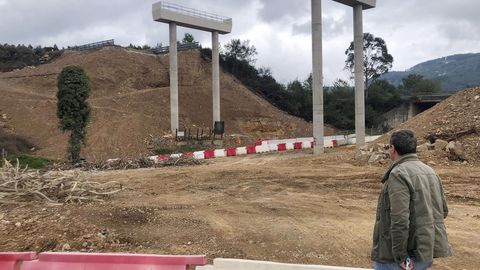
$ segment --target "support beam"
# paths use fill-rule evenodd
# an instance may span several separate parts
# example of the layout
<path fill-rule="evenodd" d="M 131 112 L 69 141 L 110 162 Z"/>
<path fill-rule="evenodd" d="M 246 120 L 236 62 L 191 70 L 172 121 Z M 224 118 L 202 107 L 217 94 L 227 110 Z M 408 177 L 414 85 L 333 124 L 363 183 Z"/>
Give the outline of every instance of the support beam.
<path fill-rule="evenodd" d="M 178 26 L 211 32 L 216 31 L 222 34 L 230 33 L 232 29 L 232 19 L 222 16 L 204 11 L 201 11 L 196 9 L 183 6 L 177 4 L 160 1 L 152 5 L 152 16 L 154 21 L 166 23 L 175 22 Z"/>
<path fill-rule="evenodd" d="M 355 124 L 356 142 L 357 150 L 365 145 L 365 102 L 364 91 L 365 93 L 364 84 L 364 63 L 363 40 L 363 6 L 359 4 L 353 7 L 354 13 L 354 63 L 355 85 Z"/>
<path fill-rule="evenodd" d="M 220 84 L 219 61 L 219 43 L 218 32 L 214 31 L 212 34 L 212 85 L 213 107 L 213 123 L 221 120 L 220 113 Z"/>
<path fill-rule="evenodd" d="M 178 76 L 177 53 L 177 38 L 176 23 L 170 21 L 169 26 L 169 40 L 170 44 L 169 49 L 169 63 L 170 67 L 169 71 L 170 75 L 170 95 L 171 131 L 174 132 L 178 129 L 179 125 L 179 116 L 178 99 L 179 101 L 178 92 Z"/>
<path fill-rule="evenodd" d="M 316 143 L 314 147 L 314 154 L 324 153 L 324 130 L 323 85 L 323 69 L 322 65 L 323 61 L 322 54 L 322 27 L 321 0 L 311 0 L 312 24 L 312 63 L 313 67 L 312 70 L 313 114 L 313 136 Z"/>
<path fill-rule="evenodd" d="M 361 4 L 364 10 L 368 9 L 373 8 L 376 6 L 376 0 L 333 0 L 335 1 L 349 6 L 354 7 Z"/>

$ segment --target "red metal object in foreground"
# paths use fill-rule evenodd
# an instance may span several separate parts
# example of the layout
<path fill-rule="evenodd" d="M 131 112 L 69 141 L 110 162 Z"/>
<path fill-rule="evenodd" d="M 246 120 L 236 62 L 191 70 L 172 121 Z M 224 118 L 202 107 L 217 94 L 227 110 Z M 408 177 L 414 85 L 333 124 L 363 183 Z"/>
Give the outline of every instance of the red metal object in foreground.
<path fill-rule="evenodd" d="M 26 261 L 33 260 L 37 258 L 37 254 L 34 252 L 20 252 L 16 253 L 12 252 L 13 253 L 0 253 L 0 269 L 3 270 L 15 270 L 19 269 L 19 264 L 20 266 L 21 262 Z"/>
<path fill-rule="evenodd" d="M 205 256 L 185 256 L 163 255 L 126 254 L 116 253 L 62 253 L 47 252 L 38 254 L 38 259 L 34 260 L 24 261 L 18 270 L 109 270 L 187 270 L 190 265 L 205 265 L 207 261 Z"/>

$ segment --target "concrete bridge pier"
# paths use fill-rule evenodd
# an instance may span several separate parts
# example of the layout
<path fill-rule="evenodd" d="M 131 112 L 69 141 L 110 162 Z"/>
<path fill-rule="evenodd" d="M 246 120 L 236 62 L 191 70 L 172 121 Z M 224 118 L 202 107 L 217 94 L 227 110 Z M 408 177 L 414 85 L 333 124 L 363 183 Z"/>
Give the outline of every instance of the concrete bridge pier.
<path fill-rule="evenodd" d="M 322 43 L 322 29 L 321 0 L 311 0 L 312 26 L 312 66 L 313 64 L 312 73 L 312 89 L 313 95 L 312 99 L 313 107 L 313 134 L 315 141 L 314 150 L 314 154 L 319 154 L 324 152 L 324 123 L 323 90 L 323 66 Z"/>
<path fill-rule="evenodd" d="M 179 116 L 178 99 L 179 101 L 178 94 L 178 74 L 177 51 L 177 39 L 176 22 L 169 22 L 169 41 L 170 45 L 169 50 L 169 60 L 170 66 L 169 70 L 170 76 L 170 106 L 171 120 L 171 131 L 174 132 L 179 128 Z"/>
<path fill-rule="evenodd" d="M 213 125 L 217 121 L 221 121 L 220 112 L 220 83 L 219 60 L 219 36 L 217 31 L 213 31 L 212 34 L 212 86 L 213 108 Z"/>
<path fill-rule="evenodd" d="M 355 85 L 355 124 L 356 142 L 357 150 L 365 145 L 365 100 L 364 91 L 365 93 L 364 84 L 364 63 L 363 40 L 363 8 L 362 4 L 358 4 L 353 7 L 354 27 L 354 63 Z"/>

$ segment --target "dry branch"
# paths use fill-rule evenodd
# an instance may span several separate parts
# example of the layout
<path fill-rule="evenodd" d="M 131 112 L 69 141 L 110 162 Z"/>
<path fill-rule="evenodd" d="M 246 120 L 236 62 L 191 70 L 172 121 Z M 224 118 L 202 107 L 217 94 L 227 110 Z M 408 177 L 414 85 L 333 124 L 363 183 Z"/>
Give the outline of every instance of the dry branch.
<path fill-rule="evenodd" d="M 18 160 L 15 166 L 6 160 L 4 160 L 4 165 L 0 170 L 0 204 L 25 203 L 33 201 L 38 201 L 53 204 L 60 204 L 74 202 L 101 201 L 104 198 L 122 190 L 122 186 L 117 182 L 100 183 L 89 181 L 86 173 L 72 170 L 68 171 L 51 171 L 44 173 L 37 171 L 29 170 L 26 168 L 20 168 Z"/>
<path fill-rule="evenodd" d="M 153 160 L 147 157 L 143 157 L 134 160 L 130 159 L 114 159 L 106 161 L 91 163 L 86 163 L 82 164 L 82 170 L 124 170 L 130 169 L 149 168 L 155 168 L 173 166 L 189 166 L 202 164 L 202 162 L 196 159 L 192 158 L 171 158 L 163 160 Z"/>
<path fill-rule="evenodd" d="M 440 139 L 448 141 L 452 141 L 457 140 L 462 137 L 467 135 L 474 134 L 480 135 L 480 131 L 476 128 L 471 128 L 466 130 L 455 133 L 454 132 L 436 133 L 430 133 L 425 136 L 425 140 L 426 138 L 430 143 L 434 143 L 437 139 Z"/>

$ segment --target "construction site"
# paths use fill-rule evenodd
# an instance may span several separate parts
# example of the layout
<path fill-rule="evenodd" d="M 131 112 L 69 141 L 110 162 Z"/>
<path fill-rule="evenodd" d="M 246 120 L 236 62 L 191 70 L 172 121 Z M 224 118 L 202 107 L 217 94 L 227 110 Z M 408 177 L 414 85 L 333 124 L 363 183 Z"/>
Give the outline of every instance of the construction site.
<path fill-rule="evenodd" d="M 110 45 L 82 50 L 66 50 L 57 58 L 41 65 L 0 73 L 0 139 L 23 138 L 26 142 L 22 147 L 34 155 L 58 161 L 43 171 L 19 167 L 13 162 L 4 162 L 0 172 L 0 252 L 44 252 L 119 253 L 173 255 L 205 255 L 198 265 L 213 264 L 215 258 L 227 258 L 266 261 L 289 264 L 307 264 L 349 268 L 307 268 L 312 269 L 371 269 L 372 234 L 378 195 L 382 187 L 381 179 L 390 162 L 387 151 L 391 132 L 401 129 L 411 129 L 418 138 L 417 152 L 420 159 L 435 170 L 441 178 L 449 206 L 449 216 L 444 220 L 455 256 L 434 260 L 432 270 L 479 270 L 480 263 L 480 87 L 464 89 L 417 115 L 390 132 L 368 139 L 365 146 L 359 149 L 332 126 L 324 126 L 325 145 L 324 154 L 314 154 L 313 125 L 303 119 L 289 115 L 250 90 L 231 74 L 220 69 L 218 75 L 221 91 L 219 113 L 226 126 L 221 140 L 209 145 L 196 142 L 198 148 L 177 155 L 154 153 L 153 149 L 171 148 L 173 144 L 185 144 L 178 139 L 178 129 L 197 139 L 212 132 L 213 98 L 212 59 L 205 58 L 197 48 L 178 51 L 178 119 L 177 135 L 172 135 L 169 52 L 159 54 Z M 68 146 L 68 135 L 59 129 L 57 115 L 57 77 L 64 67 L 72 64 L 81 66 L 90 78 L 91 90 L 89 101 L 92 111 L 87 143 L 81 155 L 90 164 L 74 168 L 63 166 Z M 304 268 L 258 268 L 246 265 L 244 269 L 308 269 Z M 229 270 L 227 264 L 215 268 Z"/>

